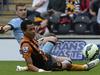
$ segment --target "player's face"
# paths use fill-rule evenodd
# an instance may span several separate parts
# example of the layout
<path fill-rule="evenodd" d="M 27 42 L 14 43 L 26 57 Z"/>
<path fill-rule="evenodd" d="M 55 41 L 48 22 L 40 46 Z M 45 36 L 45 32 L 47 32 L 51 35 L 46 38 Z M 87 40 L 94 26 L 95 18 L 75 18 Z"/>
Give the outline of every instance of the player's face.
<path fill-rule="evenodd" d="M 29 37 L 33 38 L 34 37 L 36 33 L 35 30 L 35 26 L 31 24 L 32 25 L 27 25 L 27 28 L 26 33 Z"/>
<path fill-rule="evenodd" d="M 24 19 L 25 18 L 27 17 L 27 11 L 26 6 L 18 6 L 16 12 L 17 16 L 19 16 L 19 17 Z"/>

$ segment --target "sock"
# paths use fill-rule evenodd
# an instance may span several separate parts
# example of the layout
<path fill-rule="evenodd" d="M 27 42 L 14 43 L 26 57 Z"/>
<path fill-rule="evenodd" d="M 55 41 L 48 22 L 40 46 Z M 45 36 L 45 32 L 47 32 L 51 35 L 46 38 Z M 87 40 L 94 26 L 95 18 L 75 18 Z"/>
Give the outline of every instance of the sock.
<path fill-rule="evenodd" d="M 67 70 L 70 71 L 85 71 L 85 69 L 84 65 L 76 64 L 70 64 L 67 66 Z"/>
<path fill-rule="evenodd" d="M 47 43 L 46 41 L 46 45 L 45 43 L 41 49 L 44 51 L 42 52 L 44 52 L 48 54 L 49 54 L 54 46 L 54 42 L 48 41 Z"/>

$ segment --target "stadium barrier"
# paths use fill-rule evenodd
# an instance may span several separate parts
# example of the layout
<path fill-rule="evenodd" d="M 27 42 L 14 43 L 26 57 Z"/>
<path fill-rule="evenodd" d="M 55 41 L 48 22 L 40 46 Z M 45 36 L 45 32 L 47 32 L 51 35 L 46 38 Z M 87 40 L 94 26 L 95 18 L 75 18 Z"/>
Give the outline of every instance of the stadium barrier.
<path fill-rule="evenodd" d="M 83 58 L 82 54 L 81 53 L 82 50 L 85 45 L 89 43 L 94 43 L 98 45 L 100 48 L 100 36 L 86 36 L 84 35 L 80 36 L 82 35 L 78 36 L 74 36 L 71 35 L 67 36 L 58 36 L 59 40 L 60 39 L 57 43 L 56 45 L 51 52 L 51 54 L 59 56 L 69 56 L 74 60 L 82 60 Z M 13 38 L 0 38 L 0 61 L 2 60 L 6 61 L 6 60 L 10 61 L 8 60 L 18 61 L 22 61 L 23 59 L 19 52 L 19 45 L 15 39 Z"/>

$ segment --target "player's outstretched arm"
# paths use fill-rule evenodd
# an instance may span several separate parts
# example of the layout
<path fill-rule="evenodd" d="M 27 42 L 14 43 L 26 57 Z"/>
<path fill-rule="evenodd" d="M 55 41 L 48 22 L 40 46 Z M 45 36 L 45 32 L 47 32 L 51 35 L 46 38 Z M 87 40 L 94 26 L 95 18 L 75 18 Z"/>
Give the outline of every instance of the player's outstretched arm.
<path fill-rule="evenodd" d="M 0 33 L 4 33 L 11 29 L 11 26 L 10 25 L 0 24 Z"/>
<path fill-rule="evenodd" d="M 50 72 L 52 71 L 47 71 L 43 69 L 41 69 L 37 67 L 32 64 L 32 59 L 30 58 L 26 58 L 25 60 L 27 64 L 28 68 L 28 70 L 35 72 Z"/>

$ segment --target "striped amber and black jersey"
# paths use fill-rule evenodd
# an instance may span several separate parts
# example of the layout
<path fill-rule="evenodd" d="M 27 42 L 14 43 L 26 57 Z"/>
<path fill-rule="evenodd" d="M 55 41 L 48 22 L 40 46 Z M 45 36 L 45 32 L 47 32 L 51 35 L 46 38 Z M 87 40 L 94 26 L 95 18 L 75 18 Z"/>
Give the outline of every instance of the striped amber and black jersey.
<path fill-rule="evenodd" d="M 21 40 L 20 47 L 20 53 L 24 56 L 22 57 L 26 59 L 30 57 L 32 58 L 32 64 L 39 68 L 47 69 L 48 67 L 48 61 L 50 61 L 51 57 L 51 56 L 46 54 L 42 51 L 39 49 L 38 42 L 34 39 L 30 40 L 29 38 L 25 37 Z"/>

